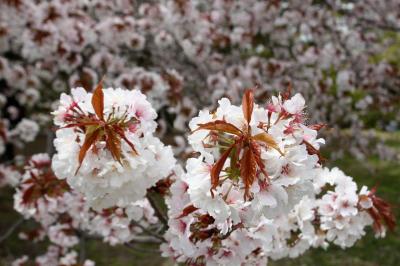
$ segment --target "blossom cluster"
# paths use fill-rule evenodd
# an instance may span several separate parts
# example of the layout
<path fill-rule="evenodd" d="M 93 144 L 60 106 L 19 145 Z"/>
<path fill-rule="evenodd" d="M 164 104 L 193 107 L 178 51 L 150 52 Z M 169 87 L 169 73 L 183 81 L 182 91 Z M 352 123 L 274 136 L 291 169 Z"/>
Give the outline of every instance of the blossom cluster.
<path fill-rule="evenodd" d="M 86 200 L 91 206 L 100 210 L 114 206 L 125 207 L 132 203 L 144 199 L 147 189 L 155 185 L 157 181 L 169 175 L 175 164 L 175 160 L 171 148 L 165 145 L 153 135 L 156 128 L 156 113 L 144 95 L 138 90 L 131 91 L 111 88 L 103 90 L 101 82 L 93 93 L 88 93 L 82 88 L 72 89 L 72 96 L 62 94 L 59 107 L 54 113 L 54 122 L 59 128 L 56 133 L 54 144 L 57 152 L 53 158 L 52 166 L 58 178 L 65 179 L 75 189 L 84 194 Z"/>
<path fill-rule="evenodd" d="M 385 235 L 384 221 L 389 228 L 394 227 L 394 218 L 390 212 L 390 208 L 365 187 L 358 191 L 356 183 L 337 168 L 330 170 L 322 166 L 323 159 L 319 152 L 320 145 L 325 141 L 316 135 L 323 125 L 305 125 L 305 100 L 299 93 L 291 97 L 286 94 L 275 97 L 264 106 L 254 105 L 252 91 L 246 91 L 241 106 L 232 105 L 227 98 L 220 99 L 218 108 L 214 112 L 202 111 L 190 123 L 192 133 L 189 137 L 189 143 L 200 156 L 187 160 L 186 171 L 171 187 L 171 196 L 168 200 L 170 220 L 166 238 L 168 242 L 162 246 L 163 256 L 174 257 L 176 261 L 196 265 L 242 265 L 246 263 L 256 262 L 261 265 L 271 259 L 275 260 L 286 257 L 297 257 L 312 247 L 327 247 L 330 242 L 343 248 L 351 246 L 364 235 L 366 226 L 373 225 L 378 235 Z"/>
<path fill-rule="evenodd" d="M 21 176 L 20 172 L 13 168 L 15 167 L 12 166 L 0 165 L 0 188 L 2 188 L 6 186 L 9 186 L 14 187 L 19 184 L 21 177 Z"/>
<path fill-rule="evenodd" d="M 26 219 L 34 219 L 38 224 L 36 228 L 20 232 L 19 237 L 25 240 L 37 242 L 48 238 L 51 244 L 45 254 L 37 257 L 34 262 L 38 265 L 76 265 L 78 256 L 74 248 L 79 245 L 82 235 L 99 237 L 105 242 L 111 245 L 127 243 L 135 239 L 143 237 L 144 230 L 159 230 L 158 221 L 153 208 L 147 199 L 142 199 L 131 203 L 123 208 L 116 206 L 98 211 L 90 208 L 83 195 L 70 187 L 65 180 L 61 180 L 56 177 L 51 169 L 51 160 L 47 154 L 37 154 L 31 157 L 24 168 L 24 173 L 14 196 L 14 208 Z M 26 256 L 14 261 L 14 265 L 21 265 L 30 259 Z M 86 260 L 83 265 L 94 265 L 92 261 Z"/>
<path fill-rule="evenodd" d="M 43 240 L 47 236 L 51 243 L 46 254 L 40 256 L 35 259 L 36 265 L 56 265 L 59 263 L 67 265 L 72 265 L 76 264 L 77 253 L 70 249 L 79 244 L 79 231 L 87 221 L 88 208 L 85 206 L 83 197 L 71 190 L 66 182 L 58 180 L 51 169 L 51 162 L 50 157 L 46 154 L 35 154 L 27 163 L 25 167 L 23 176 L 14 196 L 14 208 L 23 215 L 25 219 L 34 219 L 39 225 L 34 229 L 20 232 L 19 238 L 35 242 Z M 30 259 L 26 256 L 14 261 L 14 265 L 21 265 Z M 89 259 L 85 265 L 91 265 Z"/>
<path fill-rule="evenodd" d="M 12 128 L 10 128 L 10 119 L 0 119 L 0 155 L 4 154 L 6 150 L 7 144 L 11 144 L 17 147 L 23 147 L 27 143 L 34 141 L 37 136 L 39 132 L 39 125 L 35 121 L 30 119 L 24 118 L 20 121 Z"/>
<path fill-rule="evenodd" d="M 50 243 L 46 253 L 33 259 L 37 265 L 91 265 L 95 264 L 77 252 L 77 247 L 82 245 L 82 238 L 99 238 L 111 245 L 123 244 L 133 248 L 139 244 L 159 245 L 163 256 L 171 257 L 178 263 L 193 265 L 227 265 L 264 264 L 271 260 L 301 256 L 307 249 L 319 247 L 327 248 L 330 243 L 345 248 L 353 246 L 365 233 L 365 228 L 372 225 L 377 237 L 384 237 L 387 230 L 396 227 L 390 205 L 376 195 L 376 189 L 358 188 L 354 180 L 337 168 L 329 169 L 323 166 L 324 160 L 319 151 L 325 140 L 317 135 L 325 124 L 309 124 L 303 96 L 298 93 L 291 97 L 291 88 L 262 105 L 254 104 L 254 89 L 245 90 L 241 106 L 233 105 L 228 98 L 222 98 L 214 111 L 203 110 L 189 122 L 191 132 L 187 140 L 197 156 L 186 159 L 186 171 L 177 165 L 171 149 L 154 136 L 156 112 L 141 92 L 110 88 L 104 89 L 101 81 L 91 93 L 81 88 L 73 89 L 71 95 L 61 94 L 58 108 L 53 112 L 54 122 L 57 127 L 55 143 L 56 153 L 52 159 L 45 153 L 33 155 L 26 163 L 21 173 L 11 166 L 1 168 L 2 184 L 15 185 L 14 208 L 27 219 L 33 219 L 37 225 L 33 230 L 20 232 L 19 238 L 35 242 L 48 239 Z M 153 195 L 165 196 L 168 213 L 164 214 Z M 14 265 L 22 265 L 30 260 L 27 255 L 14 261 Z"/>
<path fill-rule="evenodd" d="M 35 220 L 40 229 L 19 235 L 32 242 L 47 238 L 51 243 L 46 253 L 34 260 L 39 265 L 80 265 L 86 262 L 75 250 L 82 237 L 96 237 L 112 245 L 124 244 L 132 248 L 141 243 L 162 244 L 163 254 L 189 264 L 262 264 L 269 259 L 298 256 L 311 247 L 327 247 L 330 242 L 343 248 L 351 246 L 364 235 L 364 228 L 371 225 L 379 237 L 395 225 L 389 205 L 376 195 L 376 189 L 358 188 L 354 181 L 338 169 L 326 169 L 319 149 L 324 142 L 336 143 L 328 156 L 335 158 L 349 152 L 360 160 L 373 153 L 385 159 L 400 159 L 399 151 L 390 149 L 374 130 L 394 131 L 399 128 L 400 67 L 399 58 L 400 7 L 397 0 L 367 0 L 361 1 L 323 0 L 264 1 L 188 0 L 137 1 L 121 0 L 98 1 L 76 0 L 7 0 L 0 3 L 0 187 L 9 186 L 16 188 L 14 208 L 27 219 Z M 283 93 L 264 101 L 291 83 L 298 94 Z M 29 257 L 21 257 L 14 265 L 23 265 Z M 160 202 L 166 197 L 168 216 Z M 327 123 L 331 130 L 319 131 Z M 103 90 L 102 76 L 109 87 Z M 244 89 L 257 85 L 251 92 Z M 29 157 L 34 152 L 47 152 Z M 235 105 L 242 99 L 242 106 Z"/>

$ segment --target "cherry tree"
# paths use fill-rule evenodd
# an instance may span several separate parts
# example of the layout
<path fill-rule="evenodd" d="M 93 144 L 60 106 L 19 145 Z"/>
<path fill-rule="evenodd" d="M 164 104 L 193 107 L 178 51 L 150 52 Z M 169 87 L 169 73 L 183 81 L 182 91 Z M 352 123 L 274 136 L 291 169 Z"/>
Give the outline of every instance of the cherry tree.
<path fill-rule="evenodd" d="M 318 151 L 325 140 L 317 137 L 322 124 L 305 124 L 305 100 L 301 94 L 290 95 L 290 91 L 272 98 L 263 105 L 255 105 L 253 90 L 245 90 L 241 106 L 232 105 L 226 97 L 218 101 L 219 107 L 214 111 L 203 110 L 189 122 L 191 131 L 188 141 L 197 155 L 186 161 L 186 172 L 177 164 L 171 149 L 154 136 L 155 126 L 155 111 L 141 92 L 102 87 L 100 82 L 91 94 L 80 88 L 73 89 L 71 96 L 62 94 L 58 109 L 53 112 L 54 122 L 58 127 L 55 140 L 56 152 L 52 159 L 46 154 L 33 155 L 26 165 L 14 197 L 15 209 L 27 218 L 35 219 L 39 225 L 34 234 L 21 233 L 21 237 L 33 241 L 39 241 L 47 237 L 51 243 L 46 254 L 34 258 L 37 265 L 93 265 L 93 261 L 80 257 L 75 249 L 82 237 L 99 237 L 111 245 L 123 244 L 133 248 L 138 244 L 149 243 L 160 245 L 163 256 L 172 258 L 177 262 L 193 265 L 241 265 L 246 263 L 266 264 L 268 260 L 298 257 L 310 248 L 327 247 L 331 244 L 345 248 L 353 246 L 365 233 L 365 227 L 372 226 L 377 237 L 384 237 L 387 229 L 394 230 L 395 220 L 389 204 L 376 195 L 376 189 L 369 190 L 365 185 L 359 190 L 353 179 L 337 168 L 329 169 L 323 166 L 324 159 Z M 165 197 L 168 213 L 164 212 L 155 196 Z M 29 258 L 25 256 L 15 260 L 14 265 L 23 265 Z"/>
<path fill-rule="evenodd" d="M 32 259 L 39 265 L 93 265 L 80 248 L 85 238 L 100 239 L 111 245 L 121 244 L 139 251 L 143 243 L 159 246 L 163 256 L 174 259 L 177 263 L 219 265 L 264 264 L 269 260 L 299 256 L 309 249 L 333 244 L 344 248 L 352 246 L 365 234 L 365 228 L 371 225 L 379 238 L 395 225 L 390 205 L 377 196 L 376 188 L 358 187 L 354 180 L 338 168 L 327 169 L 319 148 L 326 143 L 336 143 L 329 155 L 332 159 L 349 152 L 359 160 L 376 153 L 383 159 L 396 160 L 400 156 L 384 144 L 375 130 L 392 131 L 399 128 L 400 71 L 399 58 L 400 4 L 395 0 L 342 1 L 338 0 L 307 1 L 164 0 L 160 1 L 0 0 L 0 187 L 15 187 L 14 208 L 24 217 L 7 231 L 12 232 L 25 219 L 35 220 L 37 227 L 32 232 L 20 232 L 20 238 L 32 241 L 50 240 L 47 252 L 35 258 L 21 257 L 13 265 L 23 265 Z M 24 151 L 31 142 L 41 145 L 36 154 Z"/>

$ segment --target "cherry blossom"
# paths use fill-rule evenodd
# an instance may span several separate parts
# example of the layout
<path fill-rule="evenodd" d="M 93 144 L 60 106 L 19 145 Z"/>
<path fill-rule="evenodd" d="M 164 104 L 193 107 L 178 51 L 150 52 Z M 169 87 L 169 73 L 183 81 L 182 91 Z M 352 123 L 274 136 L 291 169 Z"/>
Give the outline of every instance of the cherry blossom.
<path fill-rule="evenodd" d="M 240 265 L 254 261 L 262 263 L 286 257 L 294 258 L 300 256 L 308 249 L 319 247 L 326 248 L 331 244 L 337 245 L 343 248 L 350 247 L 364 235 L 366 226 L 373 226 L 378 236 L 384 235 L 386 228 L 393 229 L 395 222 L 389 205 L 379 198 L 374 199 L 375 192 L 370 192 L 365 186 L 358 192 L 357 184 L 352 179 L 337 168 L 330 169 L 323 167 L 319 149 L 324 140 L 318 139 L 317 132 L 322 126 L 305 124 L 305 101 L 301 95 L 297 94 L 292 97 L 287 93 L 274 98 L 264 107 L 254 104 L 252 93 L 249 89 L 244 95 L 241 107 L 232 105 L 228 99 L 220 99 L 218 108 L 213 112 L 202 111 L 189 123 L 193 133 L 188 138 L 194 150 L 198 152 L 198 157 L 189 159 L 186 164 L 187 172 L 182 174 L 171 187 L 171 196 L 166 200 L 169 207 L 169 228 L 164 237 L 169 242 L 160 246 L 164 256 L 172 257 L 178 262 L 196 265 Z"/>
<path fill-rule="evenodd" d="M 131 91 L 110 88 L 103 91 L 101 83 L 93 93 L 88 93 L 82 88 L 72 89 L 72 96 L 62 95 L 60 107 L 54 112 L 55 118 L 55 124 L 59 127 L 54 142 L 57 152 L 52 161 L 52 166 L 58 178 L 67 180 L 70 185 L 85 195 L 87 202 L 98 209 L 116 206 L 125 207 L 131 203 L 142 199 L 146 195 L 146 190 L 156 184 L 158 180 L 167 176 L 173 168 L 175 163 L 171 149 L 163 145 L 160 140 L 153 136 L 156 126 L 155 119 L 156 113 L 144 95 L 137 90 Z"/>
<path fill-rule="evenodd" d="M 94 265 L 92 261 L 83 259 L 76 248 L 85 237 L 99 239 L 111 245 L 123 244 L 133 249 L 142 244 L 161 245 L 162 254 L 179 262 L 194 265 L 222 265 L 265 264 L 270 260 L 299 256 L 312 247 L 326 248 L 331 244 L 346 248 L 354 245 L 365 233 L 368 226 L 372 226 L 377 237 L 382 237 L 396 225 L 390 205 L 377 195 L 377 188 L 358 187 L 354 180 L 338 168 L 326 169 L 320 149 L 326 142 L 331 145 L 329 158 L 337 158 L 349 153 L 361 161 L 372 154 L 386 160 L 399 160 L 398 151 L 389 148 L 376 130 L 395 131 L 399 125 L 399 93 L 398 34 L 400 30 L 400 8 L 397 0 L 333 1 L 285 1 L 165 0 L 161 1 L 11 0 L 0 2 L 0 187 L 9 186 L 15 188 L 14 207 L 26 220 L 33 219 L 38 226 L 31 232 L 20 232 L 19 237 L 29 241 L 49 240 L 48 250 L 36 258 L 23 256 L 14 260 L 14 266 L 32 262 L 38 265 Z M 30 142 L 39 147 L 40 154 L 32 155 Z M 166 214 L 162 202 L 164 197 L 168 210 Z"/>

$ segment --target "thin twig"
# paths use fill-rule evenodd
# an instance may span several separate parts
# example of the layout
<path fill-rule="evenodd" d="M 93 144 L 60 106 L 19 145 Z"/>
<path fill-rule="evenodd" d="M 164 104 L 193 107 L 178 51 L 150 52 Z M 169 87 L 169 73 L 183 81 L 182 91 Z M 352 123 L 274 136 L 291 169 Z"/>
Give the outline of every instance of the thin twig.
<path fill-rule="evenodd" d="M 54 154 L 54 147 L 53 143 L 54 139 L 54 132 L 52 130 L 48 129 L 46 131 L 46 151 L 50 156 Z"/>
<path fill-rule="evenodd" d="M 221 237 L 221 240 L 227 239 L 234 231 L 240 228 L 243 228 L 243 224 L 241 223 L 234 225 L 231 230 L 229 230 L 226 234 Z"/>
<path fill-rule="evenodd" d="M 163 242 L 158 239 L 154 237 L 148 236 L 137 236 L 133 237 L 132 241 L 137 243 L 140 244 L 160 244 Z"/>
<path fill-rule="evenodd" d="M 133 220 L 133 221 L 130 222 L 135 225 L 136 226 L 137 226 L 143 230 L 143 232 L 144 232 L 164 242 L 165 242 L 165 239 L 161 236 L 147 228 L 142 225 L 138 222 Z"/>
<path fill-rule="evenodd" d="M 86 259 L 86 253 L 85 240 L 85 236 L 83 234 L 80 236 L 79 249 L 79 262 L 82 266 L 83 265 Z"/>
<path fill-rule="evenodd" d="M 0 238 L 0 243 L 1 243 L 7 239 L 24 221 L 25 219 L 22 217 L 14 223 Z"/>
<path fill-rule="evenodd" d="M 166 217 L 165 217 L 163 213 L 153 198 L 148 193 L 147 196 L 147 198 L 150 204 L 154 210 L 156 215 L 159 219 L 164 225 L 166 227 L 168 225 L 168 221 Z"/>

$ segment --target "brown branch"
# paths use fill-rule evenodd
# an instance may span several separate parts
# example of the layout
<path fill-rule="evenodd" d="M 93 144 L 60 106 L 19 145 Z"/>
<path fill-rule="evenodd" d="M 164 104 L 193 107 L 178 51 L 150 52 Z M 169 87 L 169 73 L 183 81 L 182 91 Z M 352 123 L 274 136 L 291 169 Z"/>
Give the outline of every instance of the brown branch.
<path fill-rule="evenodd" d="M 160 221 L 161 221 L 165 228 L 168 224 L 168 220 L 158 205 L 154 199 L 150 194 L 151 193 L 147 193 L 147 196 L 146 196 L 150 204 L 154 210 L 156 215 Z"/>
<path fill-rule="evenodd" d="M 132 220 L 131 222 L 133 225 L 138 227 L 142 229 L 143 231 L 144 232 L 151 236 L 152 236 L 162 241 L 163 242 L 165 242 L 165 239 L 160 235 L 155 232 L 152 231 L 140 224 L 139 222 Z"/>

